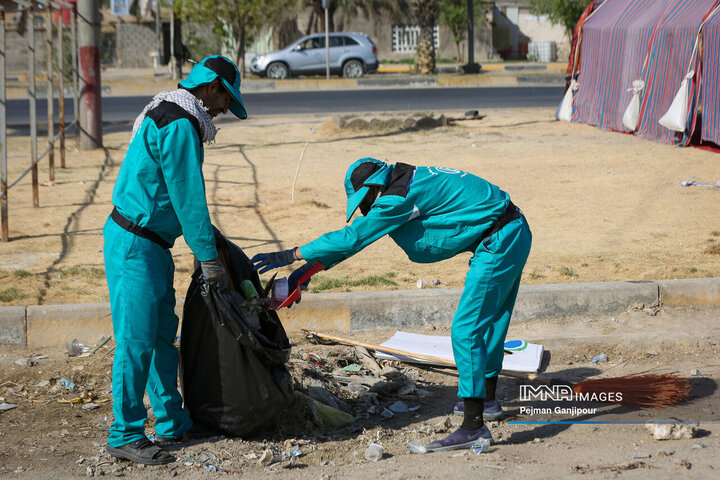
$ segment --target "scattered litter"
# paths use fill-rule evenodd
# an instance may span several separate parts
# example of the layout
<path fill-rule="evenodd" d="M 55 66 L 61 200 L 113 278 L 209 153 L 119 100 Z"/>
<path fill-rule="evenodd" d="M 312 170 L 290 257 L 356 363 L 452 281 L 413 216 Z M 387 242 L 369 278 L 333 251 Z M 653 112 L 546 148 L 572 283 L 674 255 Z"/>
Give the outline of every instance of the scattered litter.
<path fill-rule="evenodd" d="M 437 286 L 441 284 L 441 283 L 440 279 L 437 279 L 437 278 L 433 280 L 432 283 L 433 286 Z"/>
<path fill-rule="evenodd" d="M 645 454 L 636 452 L 633 456 L 633 459 L 648 459 L 652 457 L 652 455 L 648 453 L 649 454 Z"/>
<path fill-rule="evenodd" d="M 654 350 L 650 350 L 645 353 L 650 356 L 657 356 L 658 354 L 658 352 Z"/>
<path fill-rule="evenodd" d="M 0 402 L 0 411 L 5 411 L 17 408 L 17 404 L 11 404 L 6 402 L 2 402 L 1 404 Z"/>
<path fill-rule="evenodd" d="M 358 364 L 350 364 L 341 369 L 345 372 L 359 372 L 362 368 L 362 366 Z"/>
<path fill-rule="evenodd" d="M 274 456 L 272 452 L 268 447 L 263 453 L 259 460 L 260 465 L 266 467 L 272 464 L 274 459 Z"/>
<path fill-rule="evenodd" d="M 411 453 L 418 454 L 423 454 L 427 453 L 427 449 L 425 445 L 422 441 L 418 440 L 413 440 L 407 444 L 407 446 Z"/>
<path fill-rule="evenodd" d="M 698 429 L 696 425 L 686 424 L 646 424 L 646 429 L 653 435 L 654 439 L 659 440 L 684 439 L 690 439 L 696 437 L 698 432 Z"/>
<path fill-rule="evenodd" d="M 71 343 L 71 344 L 67 346 L 68 357 L 76 357 L 80 356 L 84 353 L 88 352 L 91 348 L 79 341 L 76 337 Z"/>
<path fill-rule="evenodd" d="M 99 408 L 100 408 L 100 404 L 92 402 L 90 403 L 84 404 L 82 407 L 83 410 L 93 410 Z"/>
<path fill-rule="evenodd" d="M 371 461 L 376 462 L 382 458 L 384 454 L 384 448 L 380 445 L 373 442 L 367 448 L 364 455 L 366 459 Z"/>
<path fill-rule="evenodd" d="M 35 385 L 38 387 L 45 387 L 50 385 L 50 380 L 41 380 Z"/>
<path fill-rule="evenodd" d="M 206 465 L 204 468 L 209 471 L 214 472 L 218 471 L 217 470 L 217 468 L 215 466 L 211 465 Z"/>
<path fill-rule="evenodd" d="M 417 288 L 420 289 L 426 288 L 429 286 L 429 282 L 426 282 L 428 281 L 422 279 L 418 279 L 418 280 L 416 283 Z"/>
<path fill-rule="evenodd" d="M 602 353 L 598 355 L 594 357 L 593 356 L 592 362 L 595 363 L 600 363 L 607 362 L 608 360 L 608 358 L 606 354 Z"/>
<path fill-rule="evenodd" d="M 632 462 L 623 464 L 595 467 L 591 467 L 587 464 L 583 465 L 577 465 L 572 468 L 573 471 L 577 473 L 583 474 L 595 472 L 619 472 L 637 469 L 640 468 L 646 468 L 653 469 L 657 467 L 649 465 L 643 461 Z"/>
<path fill-rule="evenodd" d="M 690 370 L 690 375 L 693 376 L 700 376 L 701 374 L 699 370 L 697 369 L 694 369 Z"/>
<path fill-rule="evenodd" d="M 408 407 L 405 403 L 401 401 L 397 401 L 388 407 L 393 413 L 407 413 L 410 411 Z"/>
<path fill-rule="evenodd" d="M 470 448 L 470 453 L 477 455 L 482 453 L 487 452 L 490 446 L 491 442 L 488 438 L 479 438 Z"/>
<path fill-rule="evenodd" d="M 384 408 L 382 412 L 379 414 L 385 418 L 392 418 L 394 415 L 394 413 L 386 408 Z"/>
<path fill-rule="evenodd" d="M 64 378 L 60 378 L 59 382 L 63 385 L 66 389 L 73 390 L 75 387 L 74 383 L 73 383 L 68 380 Z"/>
<path fill-rule="evenodd" d="M 684 459 L 680 459 L 682 460 L 676 460 L 675 465 L 679 468 L 684 468 L 688 470 L 692 469 L 692 465 L 688 460 Z"/>
<path fill-rule="evenodd" d="M 684 187 L 691 186 L 712 187 L 720 187 L 720 181 L 714 184 L 711 184 L 694 180 L 686 180 L 681 182 L 681 186 L 686 186 Z"/>
<path fill-rule="evenodd" d="M 285 457 L 297 457 L 302 455 L 302 451 L 298 445 L 294 445 L 289 449 L 284 452 Z"/>

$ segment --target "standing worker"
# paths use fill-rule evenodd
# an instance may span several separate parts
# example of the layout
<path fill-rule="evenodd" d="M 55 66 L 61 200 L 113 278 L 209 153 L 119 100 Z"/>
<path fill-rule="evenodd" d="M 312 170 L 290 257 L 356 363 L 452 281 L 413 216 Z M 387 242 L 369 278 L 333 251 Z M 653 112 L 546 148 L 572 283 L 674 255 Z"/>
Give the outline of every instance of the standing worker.
<path fill-rule="evenodd" d="M 331 268 L 387 234 L 405 251 L 411 261 L 422 263 L 431 263 L 447 259 L 464 252 L 473 252 L 462 296 L 452 324 L 452 345 L 459 376 L 458 397 L 464 401 L 455 408 L 465 411 L 462 425 L 450 435 L 427 446 L 431 452 L 469 447 L 482 438 L 492 440 L 491 434 L 483 420 L 497 418 L 503 413 L 495 397 L 497 379 L 502 367 L 505 339 L 519 287 L 522 271 L 530 251 L 531 233 L 525 218 L 506 193 L 484 179 L 456 169 L 440 167 L 417 167 L 402 163 L 393 165 L 371 158 L 363 158 L 350 165 L 345 178 L 348 223 L 358 207 L 363 215 L 342 229 L 325 234 L 303 246 L 279 252 L 258 254 L 251 260 L 260 273 L 304 259 L 307 263 L 293 272 L 289 277 L 290 289 L 318 262 L 327 268 Z"/>
<path fill-rule="evenodd" d="M 204 157 L 203 144 L 213 143 L 217 132 L 212 118 L 229 110 L 242 120 L 247 117 L 240 93 L 240 74 L 234 63 L 222 56 L 209 56 L 194 66 L 187 78 L 178 84 L 178 89 L 156 95 L 135 121 L 132 138 L 117 178 L 112 197 L 114 208 L 104 227 L 104 257 L 111 304 L 113 327 L 116 344 L 112 380 L 114 421 L 110 429 L 107 450 L 113 456 L 148 465 L 169 463 L 176 459 L 160 446 L 185 439 L 193 423 L 182 405 L 182 399 L 177 387 L 178 354 L 174 344 L 179 320 L 175 313 L 174 266 L 170 249 L 181 234 L 200 263 L 206 282 L 222 285 L 226 281 L 226 273 L 219 259 L 207 204 L 202 166 Z M 144 426 L 147 414 L 142 398 L 146 390 L 155 416 L 155 443 L 145 437 Z"/>

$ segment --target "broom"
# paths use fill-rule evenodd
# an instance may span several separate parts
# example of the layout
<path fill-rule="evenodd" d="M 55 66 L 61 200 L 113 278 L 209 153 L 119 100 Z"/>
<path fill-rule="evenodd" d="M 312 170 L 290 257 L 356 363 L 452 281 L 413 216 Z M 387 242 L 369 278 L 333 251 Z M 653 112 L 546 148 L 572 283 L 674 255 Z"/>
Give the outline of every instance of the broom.
<path fill-rule="evenodd" d="M 670 373 L 662 374 L 647 374 L 643 372 L 627 376 L 586 380 L 574 384 L 568 381 L 553 379 L 539 374 L 508 371 L 502 370 L 501 375 L 529 381 L 536 382 L 547 385 L 563 385 L 570 386 L 574 393 L 593 396 L 597 398 L 615 398 L 612 402 L 625 406 L 640 408 L 660 408 L 684 402 L 688 399 L 692 385 L 689 378 Z M 372 350 L 428 361 L 445 366 L 456 368 L 454 361 L 428 355 L 400 350 L 302 329 L 301 331 L 309 340 L 331 341 L 348 345 L 359 346 Z M 599 395 L 610 393 L 614 395 Z"/>

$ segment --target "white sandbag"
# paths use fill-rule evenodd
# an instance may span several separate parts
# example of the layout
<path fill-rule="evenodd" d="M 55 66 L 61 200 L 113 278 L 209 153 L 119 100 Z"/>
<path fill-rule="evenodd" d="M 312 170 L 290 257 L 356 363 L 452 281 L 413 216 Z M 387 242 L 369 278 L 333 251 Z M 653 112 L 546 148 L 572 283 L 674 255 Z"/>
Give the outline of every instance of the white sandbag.
<path fill-rule="evenodd" d="M 634 132 L 637 128 L 639 120 L 640 103 L 641 94 L 645 86 L 644 80 L 634 80 L 632 86 L 632 88 L 628 90 L 633 92 L 631 100 L 623 115 L 623 124 L 629 131 Z"/>
<path fill-rule="evenodd" d="M 578 90 L 579 87 L 577 81 L 573 79 L 570 84 L 557 110 L 556 115 L 557 120 L 562 121 L 570 122 L 572 119 L 572 111 L 574 92 Z"/>
<path fill-rule="evenodd" d="M 671 130 L 679 132 L 684 132 L 687 125 L 690 81 L 694 75 L 694 71 L 690 70 L 683 80 L 679 89 L 667 112 L 659 119 L 659 123 L 663 126 Z"/>

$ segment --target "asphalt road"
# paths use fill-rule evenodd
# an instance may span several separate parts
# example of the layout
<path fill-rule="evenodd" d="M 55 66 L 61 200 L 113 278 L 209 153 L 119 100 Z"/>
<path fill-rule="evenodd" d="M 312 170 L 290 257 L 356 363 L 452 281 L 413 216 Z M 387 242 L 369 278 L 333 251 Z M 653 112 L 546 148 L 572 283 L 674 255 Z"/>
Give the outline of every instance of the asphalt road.
<path fill-rule="evenodd" d="M 524 87 L 408 88 L 273 92 L 245 93 L 243 99 L 250 116 L 287 115 L 368 112 L 381 111 L 403 111 L 472 110 L 492 108 L 544 107 L 558 105 L 563 95 L 563 87 L 529 86 Z M 115 123 L 132 122 L 151 98 L 147 96 L 106 96 L 102 98 L 103 123 Z M 7 103 L 7 127 L 29 127 L 29 103 L 27 99 L 9 99 Z M 47 104 L 45 99 L 37 99 L 37 121 L 41 130 L 46 121 Z M 66 122 L 72 122 L 72 99 L 65 99 Z M 56 119 L 58 110 L 56 105 L 55 112 Z"/>

